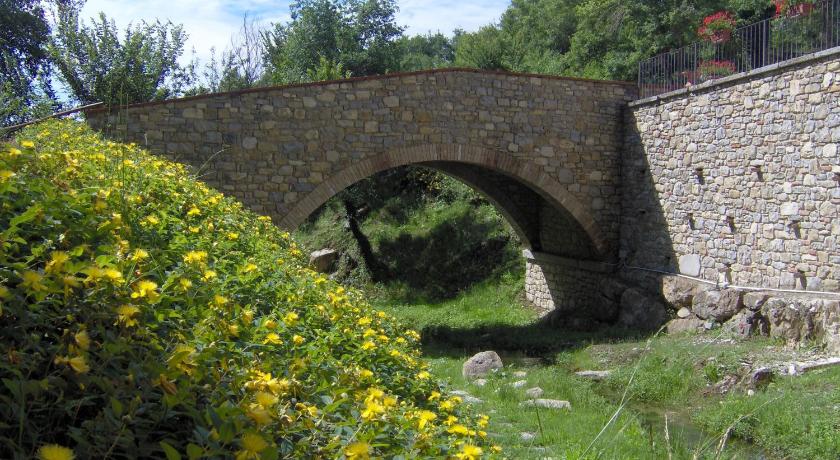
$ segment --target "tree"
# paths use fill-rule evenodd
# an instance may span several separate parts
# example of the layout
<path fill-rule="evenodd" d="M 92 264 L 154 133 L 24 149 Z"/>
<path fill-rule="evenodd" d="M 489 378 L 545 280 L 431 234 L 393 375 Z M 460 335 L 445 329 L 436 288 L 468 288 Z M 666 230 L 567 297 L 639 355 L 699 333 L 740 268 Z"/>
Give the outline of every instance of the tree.
<path fill-rule="evenodd" d="M 272 83 L 288 83 L 309 81 L 312 75 L 318 75 L 318 69 L 325 61 L 355 76 L 383 74 L 398 67 L 399 63 L 397 40 L 403 31 L 395 22 L 396 5 L 394 0 L 302 0 L 291 5 L 292 20 L 287 24 L 276 23 L 271 30 L 263 34 L 266 54 L 267 78 Z"/>
<path fill-rule="evenodd" d="M 47 48 L 50 30 L 38 0 L 0 0 L 0 126 L 18 123 L 53 109 L 55 104 L 48 77 L 50 69 Z"/>
<path fill-rule="evenodd" d="M 50 54 L 60 73 L 61 79 L 69 88 L 76 99 L 83 103 L 90 103 L 100 101 L 110 104 L 132 103 L 163 99 L 179 95 L 190 79 L 188 72 L 177 61 L 182 54 L 187 36 L 182 26 L 167 22 L 141 23 L 135 26 L 128 25 L 121 40 L 115 23 L 102 13 L 87 26 L 79 18 L 80 5 L 71 5 L 59 5 L 55 37 L 50 48 Z"/>
<path fill-rule="evenodd" d="M 196 69 L 198 65 L 195 59 L 189 64 L 188 72 L 194 85 L 184 93 L 190 95 L 230 91 L 254 87 L 262 83 L 264 76 L 264 45 L 262 35 L 257 21 L 246 14 L 243 18 L 241 27 L 237 33 L 231 37 L 229 45 L 217 59 L 216 48 L 211 48 L 211 54 L 209 62 L 204 65 L 200 75 Z"/>
<path fill-rule="evenodd" d="M 455 59 L 455 52 L 453 40 L 438 32 L 434 35 L 430 33 L 426 35 L 417 35 L 409 37 L 402 37 L 397 41 L 400 57 L 399 70 L 404 71 L 412 71 L 445 67 L 451 65 Z"/>
<path fill-rule="evenodd" d="M 476 33 L 464 33 L 456 34 L 455 41 L 456 46 L 455 57 L 455 65 L 491 70 L 511 70 L 509 63 L 509 43 L 501 30 L 495 25 L 481 27 Z"/>

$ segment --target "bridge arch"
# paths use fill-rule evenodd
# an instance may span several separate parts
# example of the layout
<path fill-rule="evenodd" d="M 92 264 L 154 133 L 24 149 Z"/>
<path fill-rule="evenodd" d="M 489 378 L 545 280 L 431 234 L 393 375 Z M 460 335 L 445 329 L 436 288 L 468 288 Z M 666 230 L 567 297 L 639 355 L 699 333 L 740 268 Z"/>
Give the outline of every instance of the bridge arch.
<path fill-rule="evenodd" d="M 593 217 L 581 203 L 562 185 L 535 165 L 506 154 L 482 147 L 454 144 L 426 144 L 416 146 L 400 147 L 356 162 L 328 177 L 313 190 L 299 200 L 279 222 L 282 227 L 295 229 L 328 200 L 353 184 L 383 171 L 397 167 L 413 165 L 426 167 L 440 171 L 465 183 L 484 195 L 508 221 L 528 250 L 543 250 L 543 237 L 545 232 L 565 231 L 567 236 L 577 234 L 577 243 L 584 242 L 587 247 L 585 257 L 599 259 L 608 258 L 609 244 Z M 555 212 L 564 217 L 565 228 L 541 229 L 541 217 L 528 215 L 528 211 L 539 210 L 539 198 Z M 523 206 L 523 201 L 530 206 Z"/>

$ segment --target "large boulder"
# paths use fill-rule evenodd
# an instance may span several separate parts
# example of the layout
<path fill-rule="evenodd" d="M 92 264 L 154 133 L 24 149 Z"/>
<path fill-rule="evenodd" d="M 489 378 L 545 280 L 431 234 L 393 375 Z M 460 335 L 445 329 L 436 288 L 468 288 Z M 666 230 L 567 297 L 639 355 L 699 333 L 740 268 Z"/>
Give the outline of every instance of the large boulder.
<path fill-rule="evenodd" d="M 709 319 L 718 322 L 724 322 L 732 317 L 743 308 L 743 292 L 731 289 L 724 289 L 722 290 L 703 290 L 697 293 L 694 297 L 692 305 L 692 310 L 694 314 L 703 319 Z"/>
<path fill-rule="evenodd" d="M 666 310 L 663 304 L 658 300 L 653 297 L 646 294 L 635 288 L 629 288 L 624 291 L 621 297 L 618 324 L 631 329 L 646 330 L 653 330 L 659 327 L 667 318 Z"/>
<path fill-rule="evenodd" d="M 503 364 L 501 359 L 495 351 L 484 351 L 474 355 L 463 364 L 462 371 L 463 377 L 467 379 L 474 379 L 486 376 L 491 372 L 498 370 L 503 368 Z"/>
<path fill-rule="evenodd" d="M 684 278 L 676 276 L 666 276 L 662 278 L 662 290 L 663 298 L 675 309 L 690 308 L 694 297 L 699 289 L 698 283 L 696 283 Z"/>
<path fill-rule="evenodd" d="M 696 317 L 693 316 L 685 318 L 677 318 L 668 322 L 666 329 L 668 334 L 676 334 L 686 332 L 696 332 L 702 330 L 704 327 L 704 321 Z"/>
<path fill-rule="evenodd" d="M 333 265 L 338 258 L 339 254 L 336 250 L 330 249 L 322 249 L 311 253 L 309 261 L 314 270 L 321 273 L 329 273 Z"/>
<path fill-rule="evenodd" d="M 755 335 L 768 335 L 769 329 L 766 319 L 758 312 L 747 309 L 743 309 L 722 325 L 724 329 L 739 335 L 743 337 L 747 337 Z"/>

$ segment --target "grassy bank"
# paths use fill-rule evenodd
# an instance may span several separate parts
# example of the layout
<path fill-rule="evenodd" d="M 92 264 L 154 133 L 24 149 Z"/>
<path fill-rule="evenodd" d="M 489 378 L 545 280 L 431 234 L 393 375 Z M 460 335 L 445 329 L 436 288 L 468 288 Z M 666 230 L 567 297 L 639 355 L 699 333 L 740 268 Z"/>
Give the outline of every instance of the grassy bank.
<path fill-rule="evenodd" d="M 361 293 L 350 291 L 309 269 L 297 243 L 263 216 L 258 216 L 196 180 L 184 167 L 151 155 L 136 146 L 105 141 L 80 122 L 48 122 L 25 129 L 14 143 L 0 145 L 0 412 L 0 458 L 234 458 L 238 459 L 412 457 L 472 457 L 493 452 L 481 427 L 487 423 L 444 393 L 419 354 L 418 334 L 370 306 Z"/>

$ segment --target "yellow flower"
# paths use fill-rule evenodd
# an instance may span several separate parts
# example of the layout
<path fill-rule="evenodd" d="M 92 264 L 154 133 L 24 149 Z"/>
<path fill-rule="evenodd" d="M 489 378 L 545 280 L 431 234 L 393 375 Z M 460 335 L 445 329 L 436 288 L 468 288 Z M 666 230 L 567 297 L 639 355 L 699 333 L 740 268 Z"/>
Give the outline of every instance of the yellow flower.
<path fill-rule="evenodd" d="M 305 342 L 305 338 L 297 334 L 293 336 L 292 340 L 295 345 L 300 345 L 304 343 Z"/>
<path fill-rule="evenodd" d="M 0 285 L 0 299 L 5 299 L 9 297 L 10 297 L 10 293 L 8 289 L 9 288 L 4 287 L 6 286 Z"/>
<path fill-rule="evenodd" d="M 179 281 L 179 285 L 182 291 L 186 291 L 190 289 L 192 286 L 192 281 L 188 279 L 184 278 L 180 278 Z"/>
<path fill-rule="evenodd" d="M 209 281 L 215 278 L 216 278 L 217 274 L 214 270 L 207 270 L 203 273 L 202 277 L 202 281 Z"/>
<path fill-rule="evenodd" d="M 30 148 L 28 149 L 34 148 L 35 144 L 32 141 L 26 140 L 20 143 L 21 146 L 25 148 Z"/>
<path fill-rule="evenodd" d="M 416 377 L 420 380 L 425 380 L 430 378 L 431 374 L 427 371 L 422 371 L 418 373 Z"/>
<path fill-rule="evenodd" d="M 88 372 L 90 369 L 84 357 L 85 356 L 76 356 L 68 360 L 68 363 L 75 372 L 80 374 Z"/>
<path fill-rule="evenodd" d="M 8 154 L 13 158 L 18 156 L 22 154 L 22 151 L 16 148 L 13 147 L 9 149 Z"/>
<path fill-rule="evenodd" d="M 239 236 L 238 233 L 233 232 L 229 232 L 226 236 L 228 240 L 234 241 L 232 240 L 237 240 Z"/>
<path fill-rule="evenodd" d="M 189 251 L 183 256 L 183 261 L 188 264 L 201 264 L 206 263 L 208 255 L 206 251 Z"/>
<path fill-rule="evenodd" d="M 264 326 L 266 329 L 273 330 L 277 327 L 277 322 L 272 319 L 268 319 L 264 324 Z"/>
<path fill-rule="evenodd" d="M 440 392 L 436 391 L 432 391 L 429 397 L 428 396 L 428 401 L 433 401 L 440 398 L 441 394 Z"/>
<path fill-rule="evenodd" d="M 288 312 L 283 318 L 284 323 L 288 326 L 293 326 L 299 319 L 299 317 L 297 313 L 293 312 Z"/>
<path fill-rule="evenodd" d="M 7 170 L 0 170 L 0 182 L 3 182 L 16 175 L 14 172 Z"/>
<path fill-rule="evenodd" d="M 373 372 L 367 369 L 363 369 L 359 371 L 359 377 L 363 379 L 367 379 L 373 376 L 374 375 Z"/>
<path fill-rule="evenodd" d="M 154 215 L 149 215 L 144 219 L 145 223 L 149 224 L 150 225 L 156 225 L 161 221 Z"/>
<path fill-rule="evenodd" d="M 465 444 L 462 449 L 463 450 L 454 456 L 460 460 L 476 460 L 480 458 L 483 452 L 481 448 L 470 444 Z"/>
<path fill-rule="evenodd" d="M 50 273 L 56 273 L 61 271 L 65 264 L 69 260 L 69 256 L 66 252 L 60 251 L 52 252 L 50 261 L 46 264 L 45 268 L 45 272 Z"/>
<path fill-rule="evenodd" d="M 367 351 L 367 350 L 371 350 L 376 348 L 376 344 L 374 342 L 370 341 L 367 341 L 362 344 L 361 349 Z"/>
<path fill-rule="evenodd" d="M 136 299 L 140 299 L 145 298 L 151 303 L 155 302 L 160 296 L 156 290 L 158 286 L 157 284 L 151 281 L 147 280 L 142 280 L 134 284 L 133 291 L 130 298 Z"/>
<path fill-rule="evenodd" d="M 253 433 L 247 433 L 241 438 L 240 442 L 242 449 L 236 454 L 236 460 L 260 459 L 260 455 L 259 453 L 267 448 L 268 444 L 259 434 Z"/>
<path fill-rule="evenodd" d="M 498 453 L 502 452 L 502 448 L 501 447 L 497 445 L 493 445 L 492 447 L 491 445 L 491 451 L 494 453 Z"/>
<path fill-rule="evenodd" d="M 348 459 L 361 460 L 370 460 L 370 455 L 371 447 L 368 443 L 362 442 L 356 442 L 347 446 L 344 451 L 345 455 Z"/>
<path fill-rule="evenodd" d="M 227 298 L 218 294 L 215 294 L 213 298 L 213 304 L 217 307 L 222 307 L 226 305 L 229 301 Z"/>
<path fill-rule="evenodd" d="M 259 405 L 265 408 L 271 407 L 279 401 L 278 397 L 270 393 L 262 391 L 258 391 L 255 395 L 256 400 Z"/>
<path fill-rule="evenodd" d="M 421 410 L 418 415 L 418 429 L 423 429 L 426 424 L 431 421 L 435 420 L 438 416 L 436 414 L 430 411 L 426 410 Z"/>
<path fill-rule="evenodd" d="M 201 211 L 196 207 L 192 207 L 189 211 L 188 209 L 187 216 L 190 217 L 197 216 L 201 214 Z"/>
<path fill-rule="evenodd" d="M 88 350 L 90 345 L 90 338 L 86 330 L 81 330 L 74 335 L 74 339 L 77 345 L 83 350 Z"/>
<path fill-rule="evenodd" d="M 268 334 L 267 334 L 263 342 L 264 344 L 268 344 L 268 343 L 276 345 L 282 345 L 283 341 L 281 340 L 279 335 L 273 332 Z"/>
<path fill-rule="evenodd" d="M 372 320 L 368 317 L 365 316 L 365 317 L 360 318 L 357 323 L 359 326 L 363 326 L 363 327 L 368 325 L 371 324 Z"/>
<path fill-rule="evenodd" d="M 138 324 L 136 317 L 140 312 L 139 308 L 133 305 L 122 305 L 116 309 L 118 316 L 116 324 L 121 324 L 126 327 L 130 327 L 135 326 Z"/>
<path fill-rule="evenodd" d="M 149 254 L 146 250 L 142 249 L 136 249 L 130 258 L 131 261 L 136 262 L 140 262 L 148 258 Z"/>
<path fill-rule="evenodd" d="M 310 406 L 303 403 L 299 403 L 294 407 L 303 415 L 309 416 L 311 418 L 315 418 L 318 414 L 318 410 L 316 406 Z"/>
<path fill-rule="evenodd" d="M 257 404 L 252 404 L 246 413 L 247 416 L 253 420 L 256 424 L 261 425 L 265 425 L 271 423 L 272 417 L 268 410 L 264 407 Z"/>
<path fill-rule="evenodd" d="M 242 321 L 247 324 L 248 324 L 252 323 L 254 315 L 254 312 L 251 310 L 246 310 L 242 312 Z"/>
<path fill-rule="evenodd" d="M 40 447 L 38 450 L 38 458 L 41 460 L 71 460 L 76 459 L 72 449 L 55 444 L 48 444 Z"/>
<path fill-rule="evenodd" d="M 462 435 L 463 436 L 468 434 L 469 433 L 469 429 L 463 425 L 457 424 L 452 426 L 447 430 L 447 431 L 452 434 Z"/>
<path fill-rule="evenodd" d="M 363 338 L 366 338 L 374 336 L 377 334 L 375 330 L 368 328 L 363 333 Z"/>
<path fill-rule="evenodd" d="M 239 326 L 235 324 L 232 324 L 228 326 L 228 332 L 230 336 L 237 337 L 239 334 Z"/>
<path fill-rule="evenodd" d="M 258 266 L 252 263 L 248 263 L 243 267 L 242 272 L 247 274 L 258 270 Z"/>
<path fill-rule="evenodd" d="M 377 418 L 379 414 L 385 413 L 385 407 L 375 400 L 370 401 L 366 402 L 365 407 L 361 414 L 362 418 L 367 421 Z"/>
<path fill-rule="evenodd" d="M 189 226 L 188 229 L 189 232 L 195 234 L 199 233 L 200 231 L 200 227 L 194 226 Z"/>
<path fill-rule="evenodd" d="M 43 277 L 42 275 L 34 271 L 29 270 L 23 273 L 21 277 L 22 279 L 21 286 L 28 291 L 33 293 L 46 291 L 47 287 L 42 283 Z"/>
<path fill-rule="evenodd" d="M 477 425 L 481 428 L 485 428 L 488 426 L 489 418 L 487 415 L 481 415 L 478 420 Z"/>
<path fill-rule="evenodd" d="M 122 272 L 118 270 L 111 268 L 106 268 L 101 270 L 102 276 L 106 278 L 114 284 L 120 283 L 124 280 Z"/>

